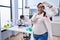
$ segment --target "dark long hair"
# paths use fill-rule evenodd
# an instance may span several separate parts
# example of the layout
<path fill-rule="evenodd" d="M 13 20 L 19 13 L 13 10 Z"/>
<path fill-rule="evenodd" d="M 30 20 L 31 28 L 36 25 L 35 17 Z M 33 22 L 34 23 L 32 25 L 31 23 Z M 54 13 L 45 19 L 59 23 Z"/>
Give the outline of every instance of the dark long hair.
<path fill-rule="evenodd" d="M 37 6 L 37 7 L 42 4 L 43 3 L 39 3 Z M 43 9 L 45 9 L 44 5 L 43 7 L 42 5 Z"/>
<path fill-rule="evenodd" d="M 44 10 L 43 13 L 44 11 L 43 17 L 47 16 L 46 15 L 46 12 Z"/>
<path fill-rule="evenodd" d="M 43 9 L 44 15 L 43 13 L 43 17 L 46 17 L 46 13 Z M 42 4 L 43 3 L 39 3 L 37 6 L 37 7 Z M 51 22 L 52 21 L 52 17 L 50 17 Z M 41 6 L 43 7 L 44 10 L 45 8 L 45 6 Z"/>

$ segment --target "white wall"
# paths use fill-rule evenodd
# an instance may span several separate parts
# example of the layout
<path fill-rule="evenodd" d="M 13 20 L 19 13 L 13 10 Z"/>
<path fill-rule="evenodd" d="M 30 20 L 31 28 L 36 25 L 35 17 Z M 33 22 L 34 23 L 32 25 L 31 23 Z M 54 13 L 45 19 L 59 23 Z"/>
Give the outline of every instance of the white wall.
<path fill-rule="evenodd" d="M 27 6 L 29 6 L 31 8 L 36 8 L 36 7 L 38 3 L 46 1 L 53 5 L 57 7 L 59 7 L 59 0 L 27 0 Z"/>
<path fill-rule="evenodd" d="M 58 36 L 60 36 L 60 16 L 55 16 L 51 18 L 53 18 L 53 22 L 52 20 L 53 23 L 51 23 L 52 25 L 52 29 L 53 35 Z"/>

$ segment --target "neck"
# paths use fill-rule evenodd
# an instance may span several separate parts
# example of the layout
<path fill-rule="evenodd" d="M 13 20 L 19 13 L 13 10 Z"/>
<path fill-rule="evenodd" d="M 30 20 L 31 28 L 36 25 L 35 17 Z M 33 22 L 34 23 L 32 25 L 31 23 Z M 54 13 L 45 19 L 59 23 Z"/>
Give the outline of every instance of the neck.
<path fill-rule="evenodd" d="M 44 12 L 39 12 L 38 15 L 42 14 Z"/>

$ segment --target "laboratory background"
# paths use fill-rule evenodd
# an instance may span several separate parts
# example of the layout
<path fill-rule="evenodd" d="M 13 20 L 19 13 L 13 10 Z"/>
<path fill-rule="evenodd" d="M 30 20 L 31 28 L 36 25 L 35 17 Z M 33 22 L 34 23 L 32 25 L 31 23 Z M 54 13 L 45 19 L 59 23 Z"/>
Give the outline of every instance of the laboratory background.
<path fill-rule="evenodd" d="M 52 32 L 53 40 L 60 40 L 60 0 L 0 0 L 0 40 L 28 40 L 29 39 L 29 35 L 32 31 L 32 28 L 30 28 L 34 25 L 30 24 L 31 23 L 26 21 L 30 21 L 29 20 L 36 12 L 37 14 L 37 4 L 41 2 L 41 3 L 45 1 L 51 4 L 57 8 L 58 9 L 58 13 L 54 16 L 52 17 L 51 22 L 52 30 L 51 28 Z M 20 18 L 21 15 L 24 15 L 26 23 L 27 24 L 22 24 L 22 26 L 24 26 L 22 29 L 21 25 L 17 25 L 18 23 L 17 22 Z M 33 37 L 32 34 L 30 40 L 33 40 Z M 48 9 L 47 7 L 45 10 Z M 26 26 L 27 26 L 27 27 L 26 28 Z"/>

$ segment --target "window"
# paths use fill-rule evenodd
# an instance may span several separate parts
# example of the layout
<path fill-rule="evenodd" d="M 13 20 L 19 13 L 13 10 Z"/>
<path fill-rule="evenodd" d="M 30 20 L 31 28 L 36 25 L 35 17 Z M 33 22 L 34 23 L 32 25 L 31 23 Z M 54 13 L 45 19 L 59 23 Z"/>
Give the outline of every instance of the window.
<path fill-rule="evenodd" d="M 10 0 L 0 0 L 0 7 L 1 19 L 1 27 L 2 27 L 8 22 L 6 21 L 10 21 L 11 17 L 10 13 L 11 15 L 10 11 L 11 13 L 10 8 Z"/>
<path fill-rule="evenodd" d="M 9 6 L 10 6 L 10 0 L 0 0 L 0 5 Z"/>
<path fill-rule="evenodd" d="M 19 16 L 23 14 L 22 13 L 23 7 L 22 8 L 23 3 L 21 2 L 24 0 L 18 0 L 18 19 L 21 17 Z"/>
<path fill-rule="evenodd" d="M 22 16 L 22 9 L 18 9 L 18 20 L 20 17 L 21 14 Z"/>
<path fill-rule="evenodd" d="M 1 27 L 5 26 L 3 25 L 6 24 L 6 22 L 10 20 L 10 8 L 0 7 L 1 19 Z"/>
<path fill-rule="evenodd" d="M 24 14 L 22 15 L 29 15 L 30 11 L 30 8 L 25 8 L 24 10 Z"/>
<path fill-rule="evenodd" d="M 57 7 L 59 7 L 59 0 L 27 0 L 27 6 L 31 8 L 32 9 L 36 9 L 38 7 L 36 7 L 38 3 L 40 3 L 41 1 L 41 3 L 45 1 Z"/>
<path fill-rule="evenodd" d="M 22 8 L 22 0 L 18 0 L 18 8 Z"/>

